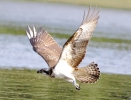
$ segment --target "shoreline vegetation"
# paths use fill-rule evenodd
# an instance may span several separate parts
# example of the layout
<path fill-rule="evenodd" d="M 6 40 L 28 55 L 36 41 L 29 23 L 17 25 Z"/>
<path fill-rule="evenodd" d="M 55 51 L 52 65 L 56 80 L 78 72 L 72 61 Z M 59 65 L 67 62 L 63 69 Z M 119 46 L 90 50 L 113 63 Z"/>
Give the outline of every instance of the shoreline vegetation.
<path fill-rule="evenodd" d="M 131 41 L 130 39 L 116 38 L 111 37 L 113 38 L 105 37 L 98 37 L 94 35 L 93 34 L 93 38 L 92 36 L 90 43 L 88 44 L 93 47 L 104 48 L 112 49 L 123 50 L 131 50 L 131 45 L 130 47 Z M 25 27 L 17 26 L 18 27 L 14 26 L 10 26 L 6 25 L 7 26 L 1 26 L 0 24 L 0 34 L 2 35 L 6 34 L 17 35 L 26 35 L 26 30 L 25 32 L 26 28 Z M 64 34 L 61 32 L 62 33 L 54 32 L 50 32 L 48 33 L 52 35 L 52 37 L 62 39 L 67 39 L 72 35 L 70 34 Z M 97 34 L 101 34 L 99 33 L 94 33 Z"/>
<path fill-rule="evenodd" d="M 80 91 L 76 90 L 72 84 L 60 79 L 49 78 L 49 77 L 41 74 L 37 74 L 36 71 L 37 70 L 22 69 L 24 70 L 16 69 L 10 69 L 12 70 L 4 69 L 0 69 L 0 99 L 5 100 L 9 99 L 14 100 L 22 100 L 26 99 L 31 100 L 40 100 L 44 99 L 49 100 L 62 100 L 60 99 L 69 100 L 84 100 L 88 99 L 95 100 L 130 100 L 131 98 L 131 76 L 129 75 L 109 74 L 101 73 L 100 79 L 95 83 L 93 84 L 79 84 L 81 85 L 81 89 Z"/>
<path fill-rule="evenodd" d="M 36 2 L 40 2 L 55 3 L 67 4 L 76 5 L 83 6 L 87 6 L 91 5 L 92 6 L 97 6 L 107 8 L 124 9 L 130 10 L 131 8 L 131 0 L 20 0 L 18 1 L 23 1 Z"/>
<path fill-rule="evenodd" d="M 105 0 L 97 1 L 99 0 L 79 0 L 81 1 L 77 0 L 72 1 L 68 0 L 63 1 L 61 0 L 19 0 L 19 2 L 23 1 L 32 2 L 43 2 L 58 3 L 72 4 L 77 5 L 90 5 L 88 4 L 93 5 L 98 4 L 98 6 L 100 5 L 104 5 L 106 7 L 111 7 L 112 9 L 113 5 L 115 7 L 116 5 L 116 8 L 121 8 L 126 7 L 130 9 L 131 9 L 131 6 L 127 6 L 131 4 L 131 0 Z M 21 35 L 26 35 L 25 29 L 27 28 L 21 26 L 17 26 L 17 27 L 13 25 L 0 25 L 0 34 L 6 34 Z M 121 44 L 123 45 L 124 44 L 130 45 L 131 44 L 131 40 L 129 39 L 123 38 L 125 39 L 121 38 L 119 38 L 101 37 L 93 36 L 91 40 L 91 41 L 95 42 L 104 43 L 109 43 L 114 44 L 112 43 Z M 62 38 L 60 39 L 65 38 L 67 39 L 72 35 L 68 34 L 62 34 L 62 31 L 61 33 L 59 32 L 60 33 L 56 32 L 49 32 L 52 36 L 58 38 Z M 17 0 L 13 0 L 11 1 L 15 1 Z M 124 37 L 124 35 L 121 36 Z M 123 8 L 125 9 L 127 8 Z M 98 32 L 97 34 L 99 34 Z M 129 36 L 130 38 L 130 35 Z"/>
<path fill-rule="evenodd" d="M 3 34 L 1 33 L 6 34 L 21 35 L 26 35 L 26 33 L 25 28 L 21 27 L 17 27 L 13 26 L 15 27 L 11 26 L 10 27 L 8 26 L 0 26 L 0 34 Z M 99 42 L 104 43 L 102 42 L 109 43 L 120 43 L 127 44 L 131 44 L 131 40 L 124 39 L 114 38 L 99 37 L 94 37 L 94 35 L 91 39 L 91 41 L 96 42 L 97 42 L 101 43 Z M 67 39 L 72 35 L 68 34 L 56 33 L 54 31 L 54 33 L 50 33 L 52 36 L 57 38 L 64 39 L 64 38 Z"/>

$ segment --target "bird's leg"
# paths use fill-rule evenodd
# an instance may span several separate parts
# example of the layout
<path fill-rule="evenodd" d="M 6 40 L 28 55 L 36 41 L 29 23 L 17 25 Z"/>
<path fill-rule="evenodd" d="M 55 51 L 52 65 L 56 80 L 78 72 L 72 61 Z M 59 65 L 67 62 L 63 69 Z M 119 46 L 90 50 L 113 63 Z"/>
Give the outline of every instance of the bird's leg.
<path fill-rule="evenodd" d="M 80 90 L 80 86 L 77 82 L 76 84 L 76 81 L 73 81 L 73 83 L 77 90 Z"/>
<path fill-rule="evenodd" d="M 73 76 L 71 79 L 66 79 L 67 81 L 73 83 L 73 85 L 77 88 L 75 89 L 80 90 L 80 86 L 77 82 L 76 84 L 76 80 Z"/>

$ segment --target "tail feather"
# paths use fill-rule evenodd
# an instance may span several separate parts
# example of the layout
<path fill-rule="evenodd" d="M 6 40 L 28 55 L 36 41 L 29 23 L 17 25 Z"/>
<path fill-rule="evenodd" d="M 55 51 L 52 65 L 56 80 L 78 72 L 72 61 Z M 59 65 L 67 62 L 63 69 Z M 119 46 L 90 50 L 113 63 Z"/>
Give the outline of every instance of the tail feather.
<path fill-rule="evenodd" d="M 87 66 L 79 68 L 77 69 L 79 70 L 74 70 L 73 73 L 76 79 L 81 82 L 84 83 L 92 83 L 96 82 L 99 78 L 100 74 L 99 68 L 96 66 L 99 66 L 95 63 L 93 62 L 91 63 Z"/>

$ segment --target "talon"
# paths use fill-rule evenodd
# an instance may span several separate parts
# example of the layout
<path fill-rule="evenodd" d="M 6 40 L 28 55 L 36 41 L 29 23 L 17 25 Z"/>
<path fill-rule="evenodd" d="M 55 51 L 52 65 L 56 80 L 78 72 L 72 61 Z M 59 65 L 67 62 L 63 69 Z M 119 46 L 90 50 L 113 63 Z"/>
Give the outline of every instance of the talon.
<path fill-rule="evenodd" d="M 80 85 L 78 83 L 76 86 L 77 91 L 78 90 L 80 90 Z"/>
<path fill-rule="evenodd" d="M 75 88 L 78 90 L 80 90 L 80 86 L 79 88 Z"/>

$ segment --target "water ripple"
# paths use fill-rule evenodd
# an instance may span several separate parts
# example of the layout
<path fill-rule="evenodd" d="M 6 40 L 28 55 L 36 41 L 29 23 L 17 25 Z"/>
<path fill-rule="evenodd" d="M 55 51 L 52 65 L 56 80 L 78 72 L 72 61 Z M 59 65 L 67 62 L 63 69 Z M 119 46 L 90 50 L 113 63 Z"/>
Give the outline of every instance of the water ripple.
<path fill-rule="evenodd" d="M 0 35 L 0 49 L 1 47 L 0 54 L 0 67 L 3 68 L 9 68 L 7 69 L 14 68 L 24 68 L 35 69 L 39 69 L 45 67 L 47 67 L 47 65 L 39 55 L 33 51 L 31 46 L 26 36 L 22 36 L 6 35 Z M 123 50 L 109 48 L 99 47 L 94 46 L 90 45 L 88 48 L 85 59 L 84 59 L 80 65 L 80 66 L 84 66 L 89 64 L 89 63 L 93 61 L 97 63 L 98 63 L 99 67 L 102 72 L 114 73 L 125 74 L 131 74 L 131 69 L 130 67 L 131 63 L 130 58 L 131 60 L 131 50 L 127 50 L 121 49 Z M 61 45 L 63 45 L 66 40 L 67 39 L 54 39 Z"/>

